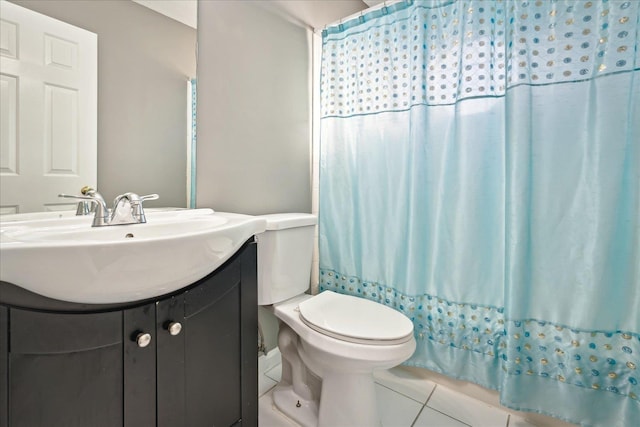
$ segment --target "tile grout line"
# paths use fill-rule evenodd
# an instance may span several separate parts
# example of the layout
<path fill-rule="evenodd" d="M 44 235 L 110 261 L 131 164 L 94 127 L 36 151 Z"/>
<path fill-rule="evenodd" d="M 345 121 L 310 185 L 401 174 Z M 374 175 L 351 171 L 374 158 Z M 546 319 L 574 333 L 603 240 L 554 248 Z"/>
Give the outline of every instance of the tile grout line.
<path fill-rule="evenodd" d="M 459 423 L 465 425 L 463 426 L 473 427 L 473 426 L 467 423 L 448 414 L 431 407 L 428 407 L 430 410 L 437 412 Z M 425 403 L 425 407 L 427 407 L 426 404 Z"/>
<path fill-rule="evenodd" d="M 260 394 L 259 395 L 258 397 L 260 398 L 268 393 L 279 384 L 279 381 L 275 381 L 275 380 L 269 377 L 265 374 L 262 374 L 262 377 L 270 382 L 273 382 L 274 384 L 267 388 L 264 392 L 260 393 L 260 387 L 259 390 L 258 390 Z"/>
<path fill-rule="evenodd" d="M 281 382 L 279 381 L 281 380 L 276 380 L 276 379 L 270 376 L 265 373 L 266 374 L 262 374 L 267 378 L 268 378 L 277 383 Z"/>
<path fill-rule="evenodd" d="M 376 385 L 378 385 L 394 392 L 404 397 L 422 405 L 424 405 L 424 403 L 420 400 L 416 400 L 416 399 L 401 392 L 389 386 L 380 383 L 376 381 L 374 381 Z"/>
<path fill-rule="evenodd" d="M 420 410 L 414 419 L 411 425 L 411 427 L 414 427 L 416 423 L 431 397 L 435 391 L 438 386 L 437 383 L 433 388 L 431 392 L 425 401 Z"/>
<path fill-rule="evenodd" d="M 415 417 L 411 425 L 411 427 L 414 427 L 415 425 L 415 424 L 419 418 L 425 407 L 425 405 L 423 405 L 420 410 Z"/>
<path fill-rule="evenodd" d="M 449 414 L 443 412 L 439 410 L 429 406 L 428 407 L 428 403 L 431 398 L 435 392 L 435 390 L 441 385 L 437 384 L 436 385 L 432 391 L 432 392 L 427 400 L 424 405 L 423 408 L 427 407 L 432 410 L 448 417 L 466 426 L 472 427 L 471 425 Z M 417 417 L 414 421 L 414 424 L 416 420 L 417 422 Z M 421 409 L 420 414 L 422 411 Z"/>
<path fill-rule="evenodd" d="M 439 386 L 440 385 L 436 383 L 428 397 L 424 403 L 424 406 L 426 406 L 429 401 L 435 392 L 435 391 Z"/>
<path fill-rule="evenodd" d="M 277 385 L 281 380 L 282 378 L 281 379 L 282 374 L 280 374 L 280 378 L 278 379 L 275 378 L 277 375 L 270 376 L 269 373 L 275 370 L 279 367 L 281 367 L 281 364 L 277 364 L 264 372 L 263 375 L 267 378 L 271 379 L 271 380 L 276 382 Z"/>

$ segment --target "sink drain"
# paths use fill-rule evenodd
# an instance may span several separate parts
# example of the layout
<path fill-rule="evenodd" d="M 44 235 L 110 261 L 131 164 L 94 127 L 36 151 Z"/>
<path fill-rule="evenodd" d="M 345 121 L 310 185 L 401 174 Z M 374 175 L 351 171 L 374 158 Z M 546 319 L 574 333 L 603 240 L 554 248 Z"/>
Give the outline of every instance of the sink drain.
<path fill-rule="evenodd" d="M 134 235 L 131 233 L 127 233 L 125 236 L 125 238 L 134 238 Z"/>

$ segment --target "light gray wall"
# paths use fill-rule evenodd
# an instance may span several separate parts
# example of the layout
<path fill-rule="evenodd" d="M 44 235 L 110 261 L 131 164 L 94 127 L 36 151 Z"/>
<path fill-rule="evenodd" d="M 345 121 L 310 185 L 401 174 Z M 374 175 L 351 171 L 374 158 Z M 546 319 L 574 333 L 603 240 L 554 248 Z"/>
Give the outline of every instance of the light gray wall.
<path fill-rule="evenodd" d="M 187 90 L 187 79 L 196 75 L 196 30 L 133 2 L 118 0 L 13 0 L 14 3 L 98 34 L 98 190 L 109 200 L 122 193 L 130 191 L 140 194 L 159 193 L 160 199 L 154 202 L 145 202 L 145 206 L 186 206 Z"/>
<path fill-rule="evenodd" d="M 252 1 L 205 1 L 198 4 L 198 101 L 197 142 L 197 207 L 210 207 L 216 210 L 252 214 L 284 212 L 311 212 L 310 153 L 311 129 L 310 50 L 310 34 L 307 29 L 292 23 Z"/>
<path fill-rule="evenodd" d="M 358 0 L 306 1 L 274 1 L 200 1 L 198 7 L 198 117 L 197 140 L 197 207 L 212 207 L 217 210 L 253 214 L 284 212 L 311 212 L 311 161 L 312 49 L 312 34 L 308 26 L 320 27 L 365 8 L 365 4 Z M 260 306 L 258 314 L 268 352 L 277 346 L 278 321 L 270 311 Z"/>

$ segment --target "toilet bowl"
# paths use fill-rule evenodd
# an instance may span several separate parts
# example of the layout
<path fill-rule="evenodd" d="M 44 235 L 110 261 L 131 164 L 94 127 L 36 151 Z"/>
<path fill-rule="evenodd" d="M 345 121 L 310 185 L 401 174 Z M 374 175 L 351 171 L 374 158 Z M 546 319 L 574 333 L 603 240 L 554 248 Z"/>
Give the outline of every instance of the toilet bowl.
<path fill-rule="evenodd" d="M 325 291 L 315 296 L 306 294 L 310 274 L 315 216 L 304 214 L 280 214 L 263 216 L 267 219 L 267 231 L 258 236 L 258 301 L 260 305 L 268 305 L 280 322 L 278 342 L 282 357 L 282 379 L 273 392 L 274 405 L 287 416 L 303 426 L 337 427 L 342 426 L 376 426 L 380 424 L 376 401 L 373 373 L 375 369 L 387 369 L 402 363 L 412 355 L 416 347 L 412 322 L 401 313 L 381 304 L 361 298 Z"/>
<path fill-rule="evenodd" d="M 297 359 L 283 352 L 283 364 L 302 364 L 297 369 L 307 368 L 321 379 L 321 393 L 316 402 L 302 402 L 306 405 L 291 410 L 304 393 L 294 393 L 295 376 L 283 380 L 274 391 L 274 402 L 281 411 L 302 425 L 335 426 L 373 426 L 380 425 L 377 409 L 373 373 L 377 369 L 387 369 L 406 361 L 413 353 L 416 347 L 411 321 L 398 312 L 375 302 L 326 291 L 316 296 L 304 295 L 274 305 L 274 314 L 283 322 L 279 337 L 291 330 L 297 335 Z M 319 327 L 310 327 L 303 315 L 305 303 L 314 303 L 317 298 L 328 304 L 337 302 L 343 305 L 360 302 L 371 303 L 368 314 L 379 312 L 375 320 L 388 320 L 386 329 L 390 330 L 395 322 L 398 330 L 397 335 L 381 334 L 376 339 L 373 328 L 366 338 L 354 337 L 348 321 L 339 325 L 332 324 L 332 335 L 321 332 Z M 361 324 L 369 318 L 354 310 L 351 318 Z M 345 336 L 339 336 L 340 327 L 345 326 Z M 306 407 L 310 413 L 302 415 Z M 371 342 L 365 343 L 365 338 Z"/>

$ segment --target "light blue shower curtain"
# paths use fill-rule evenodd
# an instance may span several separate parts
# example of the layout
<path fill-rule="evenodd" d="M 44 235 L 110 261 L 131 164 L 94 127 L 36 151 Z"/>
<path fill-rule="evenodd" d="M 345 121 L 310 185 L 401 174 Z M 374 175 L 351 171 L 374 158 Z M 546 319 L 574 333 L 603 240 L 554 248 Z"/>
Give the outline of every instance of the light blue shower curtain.
<path fill-rule="evenodd" d="M 583 425 L 614 426 L 640 425 L 640 112 L 640 1 L 525 0 L 430 1 L 398 2 L 323 31 L 320 185 L 320 287 L 372 299 L 400 310 L 413 320 L 418 347 L 409 363 L 499 390 L 502 404 L 512 408 L 543 413 Z"/>

